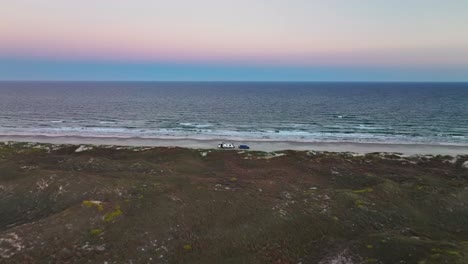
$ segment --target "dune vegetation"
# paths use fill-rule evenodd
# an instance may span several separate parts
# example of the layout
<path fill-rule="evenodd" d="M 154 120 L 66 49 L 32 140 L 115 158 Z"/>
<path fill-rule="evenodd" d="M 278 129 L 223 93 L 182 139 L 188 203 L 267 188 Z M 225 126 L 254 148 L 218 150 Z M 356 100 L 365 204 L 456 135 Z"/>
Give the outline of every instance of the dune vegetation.
<path fill-rule="evenodd" d="M 0 263 L 318 263 L 323 264 L 380 263 L 457 264 L 468 263 L 468 170 L 465 166 L 468 156 L 418 156 L 406 157 L 396 154 L 374 153 L 365 155 L 303 151 L 264 152 L 104 146 L 80 146 L 6 142 L 0 144 Z"/>

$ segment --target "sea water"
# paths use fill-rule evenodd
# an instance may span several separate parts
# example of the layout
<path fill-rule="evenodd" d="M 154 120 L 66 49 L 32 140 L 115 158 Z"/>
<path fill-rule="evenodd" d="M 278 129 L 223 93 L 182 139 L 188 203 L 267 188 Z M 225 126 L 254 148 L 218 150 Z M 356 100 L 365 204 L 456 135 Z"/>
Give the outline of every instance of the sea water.
<path fill-rule="evenodd" d="M 322 142 L 410 143 L 468 145 L 468 83 L 320 83 L 202 82 L 0 82 L 0 135 L 111 137 L 140 138 L 171 138 Z"/>

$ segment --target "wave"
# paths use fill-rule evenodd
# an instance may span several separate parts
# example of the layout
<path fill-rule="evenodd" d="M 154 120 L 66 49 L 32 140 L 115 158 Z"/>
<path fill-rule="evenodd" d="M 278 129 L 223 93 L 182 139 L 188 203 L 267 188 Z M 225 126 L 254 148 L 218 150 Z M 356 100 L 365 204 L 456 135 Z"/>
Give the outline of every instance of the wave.
<path fill-rule="evenodd" d="M 203 140 L 223 139 L 230 140 L 275 141 L 314 142 L 351 142 L 374 143 L 396 143 L 400 144 L 409 143 L 434 144 L 468 144 L 468 140 L 464 137 L 458 136 L 424 136 L 420 134 L 412 133 L 404 134 L 367 132 L 351 131 L 314 131 L 292 130 L 251 130 L 221 129 L 185 129 L 180 127 L 172 128 L 161 128 L 153 129 L 130 127 L 67 127 L 62 127 L 11 128 L 4 127 L 0 129 L 0 135 L 7 136 L 44 136 L 61 137 L 66 136 L 89 137 L 148 138 L 198 139 Z"/>
<path fill-rule="evenodd" d="M 212 124 L 207 124 L 191 123 L 179 123 L 180 126 L 188 128 L 207 128 L 215 126 Z"/>
<path fill-rule="evenodd" d="M 115 121 L 99 121 L 100 124 L 117 124 L 117 122 Z"/>
<path fill-rule="evenodd" d="M 355 129 L 364 130 L 384 130 L 389 129 L 384 127 L 379 126 L 375 126 L 367 124 L 360 124 L 357 126 L 352 127 Z"/>

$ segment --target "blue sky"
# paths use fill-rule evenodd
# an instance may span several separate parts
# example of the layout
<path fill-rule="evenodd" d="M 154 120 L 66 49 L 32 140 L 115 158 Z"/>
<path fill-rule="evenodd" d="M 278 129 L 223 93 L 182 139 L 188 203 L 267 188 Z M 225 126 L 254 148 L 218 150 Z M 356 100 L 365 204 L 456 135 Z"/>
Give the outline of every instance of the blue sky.
<path fill-rule="evenodd" d="M 336 66 L 296 67 L 262 66 L 200 64 L 196 63 L 190 64 L 176 64 L 138 63 L 94 62 L 26 60 L 5 60 L 0 60 L 0 80 L 7 80 L 94 80 L 103 81 L 110 80 L 133 81 L 152 81 L 156 80 L 165 81 L 467 81 L 467 70 L 455 68 L 451 69 L 427 69 L 368 67 L 340 67 Z"/>
<path fill-rule="evenodd" d="M 468 1 L 462 0 L 443 1 L 429 0 L 396 1 L 373 0 L 319 0 L 315 1 L 295 0 L 202 0 L 194 1 L 174 0 L 170 1 L 148 0 L 90 0 L 74 1 L 52 0 L 16 0 L 0 2 L 0 80 L 96 80 L 267 81 L 468 81 L 468 33 Z"/>

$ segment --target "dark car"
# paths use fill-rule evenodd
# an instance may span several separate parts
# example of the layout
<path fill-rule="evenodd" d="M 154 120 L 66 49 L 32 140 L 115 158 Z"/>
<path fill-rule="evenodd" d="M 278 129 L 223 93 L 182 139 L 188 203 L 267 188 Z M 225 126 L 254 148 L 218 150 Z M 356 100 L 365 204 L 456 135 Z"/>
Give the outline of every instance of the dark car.
<path fill-rule="evenodd" d="M 250 149 L 250 147 L 246 145 L 239 145 L 239 149 Z"/>

